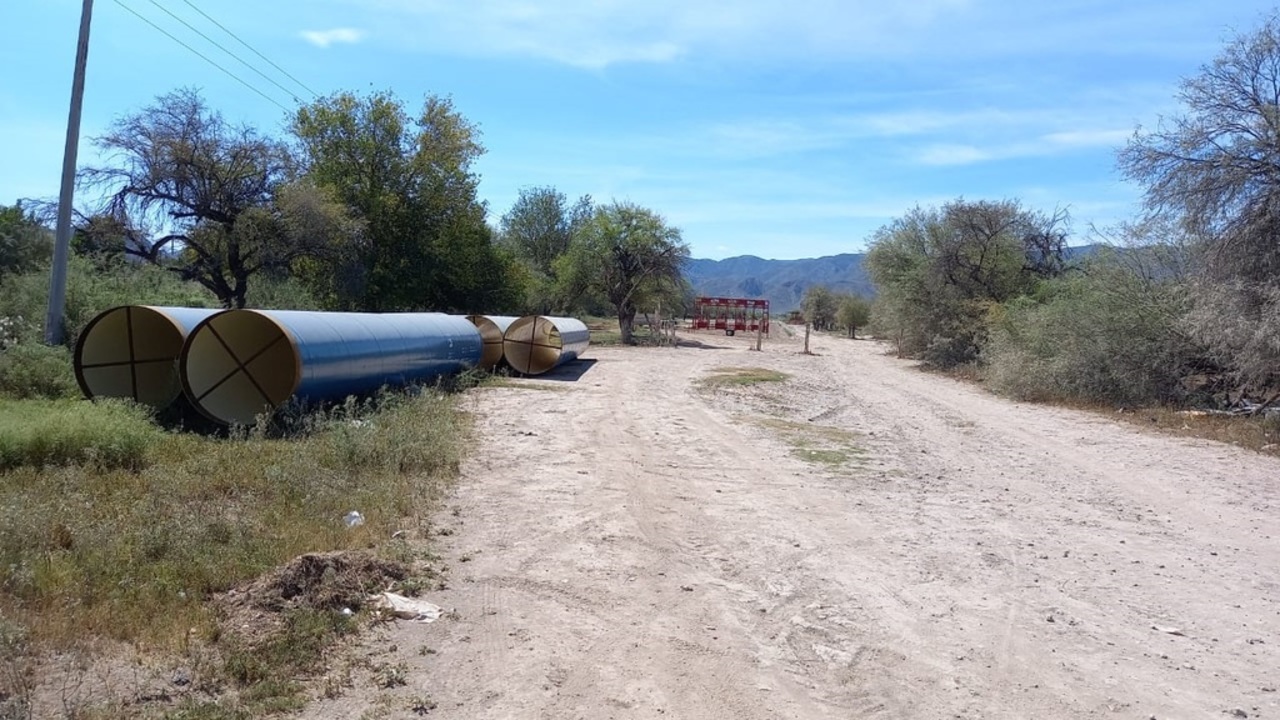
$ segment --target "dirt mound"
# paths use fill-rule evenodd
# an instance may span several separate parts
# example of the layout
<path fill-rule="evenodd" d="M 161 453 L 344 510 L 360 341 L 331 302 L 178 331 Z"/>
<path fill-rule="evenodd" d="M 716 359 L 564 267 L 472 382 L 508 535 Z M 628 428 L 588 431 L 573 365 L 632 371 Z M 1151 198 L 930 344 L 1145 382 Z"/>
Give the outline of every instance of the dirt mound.
<path fill-rule="evenodd" d="M 406 578 L 409 570 L 404 565 L 380 559 L 367 552 L 342 551 L 301 555 L 283 566 L 262 576 L 240 592 L 240 604 L 267 611 L 276 612 L 297 608 L 324 610 L 359 609 L 367 596 L 385 589 L 392 583 Z"/>
<path fill-rule="evenodd" d="M 251 642 L 270 636 L 279 628 L 283 616 L 292 610 L 307 609 L 338 612 L 348 608 L 353 611 L 359 611 L 369 595 L 385 590 L 396 581 L 405 580 L 410 570 L 403 564 L 384 560 L 364 551 L 337 551 L 300 555 L 284 565 L 261 576 L 246 586 L 229 591 L 220 602 L 223 628 Z"/>

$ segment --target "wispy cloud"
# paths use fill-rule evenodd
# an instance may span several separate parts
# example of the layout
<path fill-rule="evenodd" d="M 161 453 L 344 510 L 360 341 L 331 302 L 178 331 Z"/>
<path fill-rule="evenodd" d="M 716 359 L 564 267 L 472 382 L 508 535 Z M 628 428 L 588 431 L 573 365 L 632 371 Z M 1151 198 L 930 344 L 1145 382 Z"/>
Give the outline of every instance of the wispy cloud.
<path fill-rule="evenodd" d="M 917 162 L 924 165 L 944 166 L 949 165 L 965 165 L 989 161 L 1033 157 L 1049 156 L 1078 151 L 1120 147 L 1131 134 L 1130 130 L 1112 129 L 1088 130 L 1090 129 L 1046 133 L 1027 140 L 992 144 L 984 146 L 965 144 L 935 144 L 924 147 L 914 156 Z"/>
<path fill-rule="evenodd" d="M 1104 129 L 1102 130 L 1081 130 L 1051 133 L 1043 137 L 1046 142 L 1057 146 L 1073 148 L 1114 147 L 1122 145 L 1133 135 L 1133 129 Z"/>
<path fill-rule="evenodd" d="M 326 48 L 335 44 L 355 44 L 364 39 L 366 33 L 360 29 L 345 27 L 324 30 L 305 30 L 300 33 L 301 37 L 311 44 L 321 48 Z"/>
<path fill-rule="evenodd" d="M 700 53 L 747 58 L 784 54 L 796 57 L 863 54 L 922 29 L 940 26 L 943 20 L 972 6 L 972 0 L 916 0 L 910 3 L 884 3 L 877 0 L 796 0 L 785 4 L 770 0 L 737 0 L 730 9 L 718 2 L 691 0 L 651 0 L 642 4 L 625 0 L 564 0 L 554 3 L 533 3 L 526 0 L 477 0 L 463 4 L 450 0 L 347 0 L 362 7 L 366 18 L 375 17 L 400 30 L 401 41 L 434 51 L 473 55 L 530 56 L 593 70 L 628 62 L 661 63 Z"/>
<path fill-rule="evenodd" d="M 970 145 L 960 144 L 934 144 L 924 148 L 917 154 L 917 160 L 920 164 L 940 166 L 955 165 L 966 165 L 993 159 L 993 154 L 989 151 Z"/>
<path fill-rule="evenodd" d="M 1054 3 L 999 3 L 976 0 L 917 0 L 901 3 L 865 0 L 737 0 L 730 6 L 711 0 L 560 0 L 552 4 L 520 0 L 344 0 L 370 23 L 377 23 L 403 44 L 434 53 L 511 57 L 533 57 L 593 70 L 628 62 L 663 63 L 686 57 L 727 58 L 752 62 L 785 59 L 810 63 L 873 58 L 990 58 L 1091 49 L 1100 54 L 1121 55 L 1138 50 L 1194 58 L 1203 56 L 1202 48 L 1188 47 L 1186 28 L 1220 21 L 1221 13 L 1211 4 L 1186 0 L 1135 0 L 1100 13 L 1098 0 L 1060 0 Z"/>

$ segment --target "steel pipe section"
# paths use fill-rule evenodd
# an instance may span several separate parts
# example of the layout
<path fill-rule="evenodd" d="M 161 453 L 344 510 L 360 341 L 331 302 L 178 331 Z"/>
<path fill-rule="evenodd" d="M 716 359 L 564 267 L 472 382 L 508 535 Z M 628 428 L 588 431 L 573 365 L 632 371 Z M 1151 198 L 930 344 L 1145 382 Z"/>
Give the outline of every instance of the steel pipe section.
<path fill-rule="evenodd" d="M 127 398 L 157 409 L 165 409 L 178 398 L 182 390 L 177 363 L 185 341 L 195 325 L 219 311 L 214 309 L 131 305 L 111 308 L 95 316 L 80 333 L 74 349 L 73 368 L 76 379 L 84 395 L 90 399 L 97 397 Z"/>
<path fill-rule="evenodd" d="M 481 336 L 483 345 L 482 354 L 479 367 L 487 370 L 491 370 L 500 364 L 504 356 L 504 335 L 509 326 L 519 318 L 512 316 L 470 315 L 466 318 L 475 325 Z"/>
<path fill-rule="evenodd" d="M 526 375 L 539 375 L 575 359 L 589 347 L 590 332 L 584 323 L 574 318 L 552 317 L 532 315 L 519 318 L 510 325 L 504 334 L 504 354 L 508 362 L 516 371 Z"/>
<path fill-rule="evenodd" d="M 195 407 L 203 414 L 223 424 L 249 424 L 261 413 L 273 411 L 291 399 L 326 400 L 375 391 L 383 385 L 398 386 L 428 381 L 478 365 L 483 347 L 479 330 L 465 318 L 436 313 L 379 314 L 249 310 L 236 309 L 211 316 L 193 330 L 184 346 L 179 365 L 182 387 Z"/>

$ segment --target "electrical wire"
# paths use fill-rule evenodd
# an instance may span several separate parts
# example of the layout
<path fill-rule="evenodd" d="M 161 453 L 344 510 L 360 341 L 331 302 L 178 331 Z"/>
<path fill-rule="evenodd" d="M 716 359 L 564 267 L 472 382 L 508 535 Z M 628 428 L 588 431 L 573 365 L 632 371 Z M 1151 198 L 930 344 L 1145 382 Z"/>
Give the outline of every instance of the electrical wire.
<path fill-rule="evenodd" d="M 182 0 L 191 8 L 259 57 L 285 76 L 314 96 L 321 95 L 278 65 L 219 22 L 199 8 L 190 0 Z"/>
<path fill-rule="evenodd" d="M 176 37 L 120 0 L 114 0 L 115 3 L 186 49 L 272 103 L 276 105 L 286 112 L 290 112 L 290 109 L 264 92 Z"/>
<path fill-rule="evenodd" d="M 247 61 L 235 54 L 191 24 L 162 5 L 156 0 L 148 0 L 151 4 L 175 20 L 248 68 L 287 94 L 296 102 L 301 103 L 301 101 L 292 90 L 288 89 Z"/>

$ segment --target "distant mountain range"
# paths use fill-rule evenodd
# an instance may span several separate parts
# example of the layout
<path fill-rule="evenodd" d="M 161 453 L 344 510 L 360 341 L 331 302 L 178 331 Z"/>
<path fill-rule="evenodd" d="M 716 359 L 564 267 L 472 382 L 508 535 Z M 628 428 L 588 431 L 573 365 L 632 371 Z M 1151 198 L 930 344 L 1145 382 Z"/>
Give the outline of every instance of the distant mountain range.
<path fill-rule="evenodd" d="M 859 294 L 868 297 L 874 296 L 874 288 L 862 267 L 863 254 L 841 254 L 817 258 L 790 260 L 770 260 L 748 255 L 717 260 L 691 259 L 685 267 L 685 275 L 699 295 L 730 297 L 763 298 L 770 300 L 770 311 L 774 316 L 798 308 L 806 290 L 812 285 L 824 285 L 835 292 Z"/>
<path fill-rule="evenodd" d="M 770 300 L 770 312 L 776 316 L 798 308 L 806 290 L 812 285 L 824 285 L 835 292 L 856 294 L 869 298 L 875 297 L 875 288 L 861 265 L 866 254 L 860 253 L 791 260 L 770 260 L 748 255 L 717 260 L 691 259 L 686 265 L 684 273 L 698 295 L 728 297 L 763 298 Z M 1085 245 L 1065 248 L 1068 262 L 1079 261 L 1100 251 L 1101 245 Z"/>

